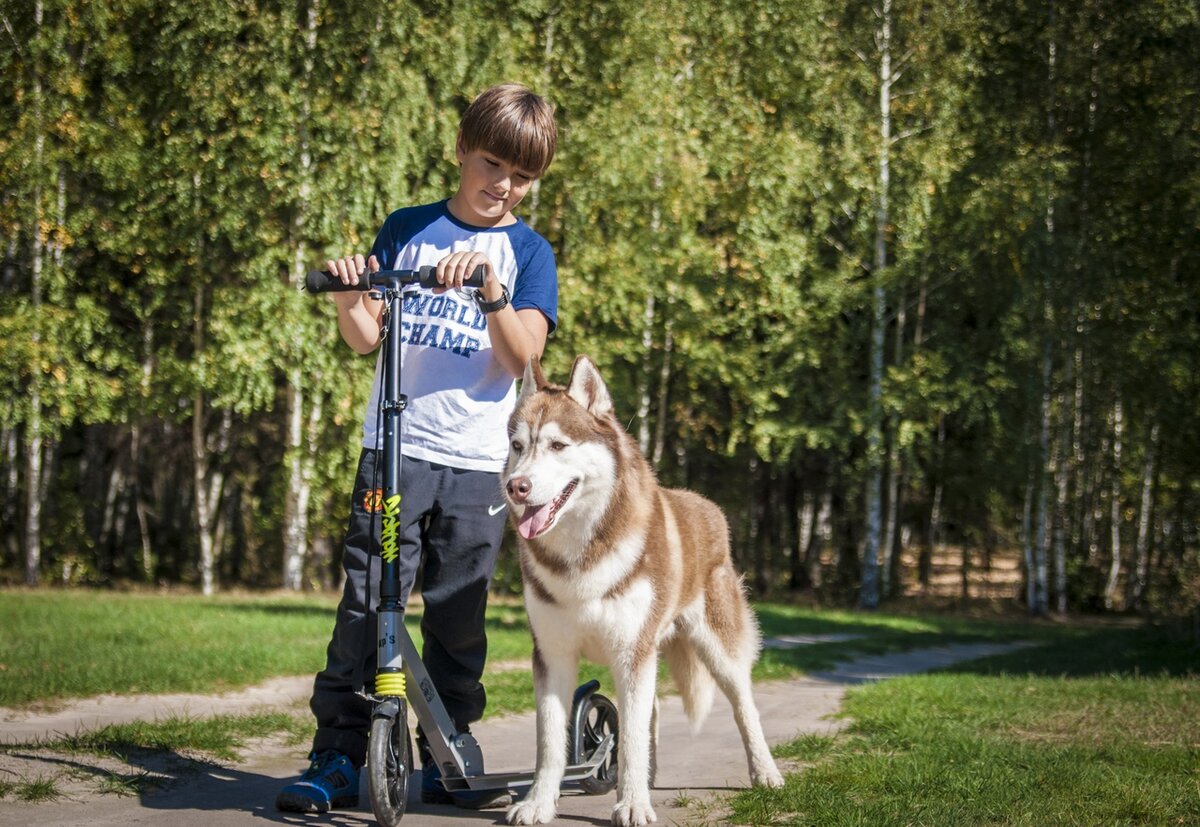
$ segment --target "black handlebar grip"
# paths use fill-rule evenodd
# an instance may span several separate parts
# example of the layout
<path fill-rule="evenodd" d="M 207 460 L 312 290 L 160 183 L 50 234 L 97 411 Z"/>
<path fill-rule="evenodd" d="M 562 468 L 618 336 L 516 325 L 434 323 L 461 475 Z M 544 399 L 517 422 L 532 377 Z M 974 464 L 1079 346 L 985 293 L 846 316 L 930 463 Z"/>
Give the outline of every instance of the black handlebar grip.
<path fill-rule="evenodd" d="M 417 284 L 424 288 L 436 288 L 440 286 L 437 279 L 435 266 L 423 266 L 417 271 L 408 270 L 384 271 L 363 276 L 356 285 L 348 285 L 327 271 L 311 271 L 307 273 L 305 287 L 311 293 L 365 291 L 385 285 L 388 279 L 397 278 L 402 285 Z M 463 286 L 470 288 L 482 288 L 486 278 L 486 265 L 479 265 L 466 279 Z"/>
<path fill-rule="evenodd" d="M 331 292 L 367 291 L 370 287 L 368 279 L 361 279 L 357 285 L 346 285 L 338 277 L 334 276 L 327 271 L 314 271 L 307 272 L 305 287 L 307 291 L 312 293 Z"/>
<path fill-rule="evenodd" d="M 486 265 L 479 265 L 464 281 L 463 286 L 469 288 L 482 288 L 485 282 L 487 270 Z M 419 284 L 425 288 L 435 288 L 439 286 L 436 277 L 436 266 L 422 266 L 419 270 Z"/>
<path fill-rule="evenodd" d="M 482 288 L 486 280 L 487 268 L 485 265 L 478 265 L 464 283 L 465 287 Z"/>

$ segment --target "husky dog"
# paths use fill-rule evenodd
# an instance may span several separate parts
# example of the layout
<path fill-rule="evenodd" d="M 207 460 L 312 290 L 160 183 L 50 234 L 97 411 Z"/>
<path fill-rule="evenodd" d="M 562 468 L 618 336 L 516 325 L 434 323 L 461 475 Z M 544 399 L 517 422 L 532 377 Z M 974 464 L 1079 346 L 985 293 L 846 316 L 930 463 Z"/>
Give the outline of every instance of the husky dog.
<path fill-rule="evenodd" d="M 759 631 L 730 558 L 728 525 L 717 505 L 690 491 L 660 488 L 639 449 L 615 417 L 611 397 L 593 362 L 580 355 L 565 388 L 546 382 L 535 356 L 527 366 L 519 398 L 509 422 L 510 452 L 502 484 L 519 537 L 524 596 L 534 640 L 533 664 L 537 707 L 537 760 L 534 782 L 527 795 L 506 812 L 509 824 L 540 824 L 553 820 L 567 758 L 568 721 L 580 656 L 610 666 L 615 681 L 619 718 L 617 802 L 611 820 L 622 827 L 656 822 L 649 792 L 657 727 L 656 671 L 660 653 L 666 660 L 695 732 L 712 707 L 714 680 L 731 702 L 755 784 L 776 787 L 784 782 L 769 752 L 751 692 L 751 669 L 760 649 Z"/>

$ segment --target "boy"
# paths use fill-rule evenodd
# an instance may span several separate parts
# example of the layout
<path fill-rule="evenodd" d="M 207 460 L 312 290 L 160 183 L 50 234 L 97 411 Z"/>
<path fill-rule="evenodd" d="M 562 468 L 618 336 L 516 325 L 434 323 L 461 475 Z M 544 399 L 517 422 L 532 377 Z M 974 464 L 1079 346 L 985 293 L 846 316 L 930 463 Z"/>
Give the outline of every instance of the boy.
<path fill-rule="evenodd" d="M 506 420 L 515 402 L 515 382 L 532 354 L 540 355 L 557 319 L 557 269 L 549 243 L 511 213 L 552 160 L 558 135 L 549 103 L 521 86 L 508 83 L 485 90 L 465 111 L 455 146 L 461 176 L 457 191 L 447 201 L 395 211 L 385 220 L 367 261 L 360 254 L 326 264 L 346 284 L 356 284 L 368 269 L 412 269 L 436 263 L 440 287 L 405 299 L 402 388 L 410 403 L 403 416 L 401 560 L 405 602 L 423 554 L 423 661 L 459 732 L 482 716 L 486 696 L 480 681 L 486 655 L 484 616 L 488 587 L 506 520 L 498 479 L 507 454 Z M 343 554 L 346 579 L 324 670 L 316 676 L 310 706 L 318 722 L 307 772 L 277 796 L 277 810 L 324 813 L 332 807 L 356 806 L 370 723 L 370 703 L 356 693 L 373 678 L 379 567 L 377 537 L 370 537 L 375 471 L 380 373 L 378 360 Z M 333 294 L 342 339 L 363 355 L 379 346 L 381 303 L 358 291 Z M 422 801 L 476 808 L 508 804 L 507 792 L 445 792 L 421 733 Z M 466 277 L 480 264 L 486 267 L 487 279 L 472 301 L 459 292 Z"/>

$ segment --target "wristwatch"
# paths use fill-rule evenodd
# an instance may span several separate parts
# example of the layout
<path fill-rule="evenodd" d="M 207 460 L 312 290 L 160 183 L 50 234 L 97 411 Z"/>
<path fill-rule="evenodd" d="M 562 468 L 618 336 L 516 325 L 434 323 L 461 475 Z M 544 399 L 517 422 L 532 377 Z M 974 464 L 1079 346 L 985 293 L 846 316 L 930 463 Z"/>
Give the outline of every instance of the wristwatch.
<path fill-rule="evenodd" d="M 493 301 L 488 301 L 482 297 L 482 290 L 476 290 L 473 297 L 479 311 L 485 314 L 490 314 L 500 310 L 509 304 L 510 296 L 506 286 L 502 284 L 502 293 L 500 297 Z"/>

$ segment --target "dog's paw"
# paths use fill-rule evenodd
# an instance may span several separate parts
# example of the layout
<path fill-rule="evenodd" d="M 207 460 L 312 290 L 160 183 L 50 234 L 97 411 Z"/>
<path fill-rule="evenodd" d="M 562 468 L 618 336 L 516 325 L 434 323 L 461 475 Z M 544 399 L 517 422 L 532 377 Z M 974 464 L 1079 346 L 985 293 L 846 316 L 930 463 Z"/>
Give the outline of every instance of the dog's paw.
<path fill-rule="evenodd" d="M 784 786 L 785 782 L 781 774 L 775 766 L 771 765 L 760 770 L 754 773 L 752 780 L 754 786 L 773 788 L 779 788 Z"/>
<path fill-rule="evenodd" d="M 615 827 L 639 827 L 657 821 L 657 817 L 648 800 L 643 802 L 619 802 L 614 808 L 612 815 L 612 822 Z"/>
<path fill-rule="evenodd" d="M 556 804 L 552 801 L 541 801 L 527 798 L 509 807 L 505 816 L 507 823 L 511 825 L 521 825 L 544 824 L 553 820 L 556 814 Z"/>

